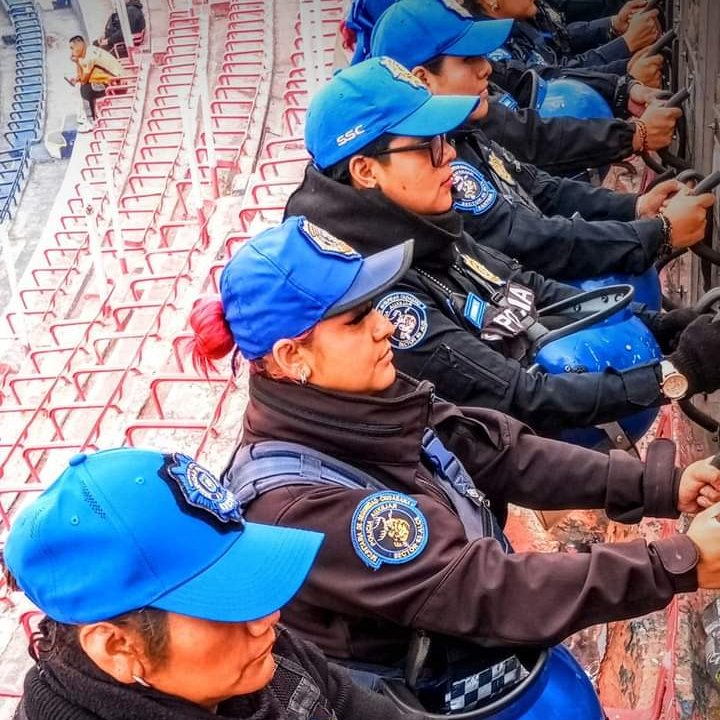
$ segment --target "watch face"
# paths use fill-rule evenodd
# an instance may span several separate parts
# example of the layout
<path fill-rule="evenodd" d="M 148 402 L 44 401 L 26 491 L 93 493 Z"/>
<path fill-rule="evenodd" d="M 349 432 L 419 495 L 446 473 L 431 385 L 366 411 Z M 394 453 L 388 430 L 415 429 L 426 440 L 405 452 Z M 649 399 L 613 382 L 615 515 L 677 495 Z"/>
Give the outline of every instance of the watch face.
<path fill-rule="evenodd" d="M 688 382 L 684 375 L 678 373 L 674 373 L 665 378 L 662 387 L 664 394 L 671 399 L 679 399 L 684 397 L 688 389 Z"/>

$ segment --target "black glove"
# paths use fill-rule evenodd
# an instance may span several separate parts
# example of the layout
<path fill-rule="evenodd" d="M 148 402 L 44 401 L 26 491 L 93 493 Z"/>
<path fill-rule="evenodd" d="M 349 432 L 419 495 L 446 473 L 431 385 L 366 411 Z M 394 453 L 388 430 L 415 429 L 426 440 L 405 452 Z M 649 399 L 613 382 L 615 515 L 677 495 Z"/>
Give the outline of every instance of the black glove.
<path fill-rule="evenodd" d="M 687 377 L 689 384 L 688 396 L 700 392 L 713 392 L 720 388 L 720 322 L 712 322 L 713 316 L 705 314 L 693 321 L 680 335 L 677 350 L 668 357 L 677 370 Z"/>
<path fill-rule="evenodd" d="M 651 331 L 664 354 L 671 353 L 677 349 L 681 333 L 699 316 L 695 310 L 688 308 L 681 308 L 664 313 L 643 312 L 639 316 Z"/>

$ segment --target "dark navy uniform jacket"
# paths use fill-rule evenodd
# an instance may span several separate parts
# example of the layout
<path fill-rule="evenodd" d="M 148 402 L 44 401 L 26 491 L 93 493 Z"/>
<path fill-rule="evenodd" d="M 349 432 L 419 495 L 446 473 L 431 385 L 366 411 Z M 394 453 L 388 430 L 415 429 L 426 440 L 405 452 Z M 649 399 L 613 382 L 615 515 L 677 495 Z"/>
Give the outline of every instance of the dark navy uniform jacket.
<path fill-rule="evenodd" d="M 468 262 L 484 267 L 486 274 L 530 291 L 534 311 L 578 293 L 576 289 L 523 269 L 520 264 L 499 252 L 478 244 L 462 228 L 462 216 L 455 212 L 425 217 L 409 212 L 387 199 L 379 189 L 359 190 L 327 178 L 309 165 L 303 182 L 287 202 L 286 215 L 306 215 L 309 220 L 351 244 L 360 253 L 367 256 L 412 237 L 415 241 L 414 263 L 407 275 L 378 302 L 388 314 L 395 311 L 408 323 L 398 330 L 395 346 L 395 365 L 409 375 L 434 382 L 439 396 L 459 404 L 491 408 L 505 412 L 548 434 L 556 434 L 563 429 L 607 422 L 665 402 L 659 386 L 656 362 L 621 372 L 548 375 L 528 371 L 529 358 L 515 358 L 511 345 L 484 340 L 482 332 L 460 317 L 450 295 L 462 299 L 472 293 L 484 299 L 488 297 L 487 284 L 455 269 L 463 255 Z"/>
<path fill-rule="evenodd" d="M 453 163 L 456 195 L 455 209 L 464 215 L 466 231 L 478 242 L 516 259 L 526 267 L 556 279 L 583 279 L 613 272 L 642 273 L 653 264 L 664 237 L 660 219 L 634 220 L 637 195 L 614 192 L 565 178 L 554 177 L 531 165 L 519 162 L 506 150 L 486 137 L 482 131 L 469 126 L 453 134 L 458 157 Z"/>
<path fill-rule="evenodd" d="M 580 120 L 570 117 L 543 119 L 537 111 L 531 109 L 513 110 L 503 104 L 498 96 L 491 96 L 488 115 L 477 124 L 489 138 L 508 150 L 520 161 L 534 165 L 552 174 L 564 174 L 581 172 L 588 168 L 598 168 L 624 159 L 634 154 L 633 143 L 635 128 L 632 122 L 620 119 L 607 120 L 603 119 Z"/>
<path fill-rule="evenodd" d="M 619 11 L 625 3 L 625 0 L 549 0 L 549 4 L 564 15 L 566 22 L 584 21 L 611 16 Z"/>

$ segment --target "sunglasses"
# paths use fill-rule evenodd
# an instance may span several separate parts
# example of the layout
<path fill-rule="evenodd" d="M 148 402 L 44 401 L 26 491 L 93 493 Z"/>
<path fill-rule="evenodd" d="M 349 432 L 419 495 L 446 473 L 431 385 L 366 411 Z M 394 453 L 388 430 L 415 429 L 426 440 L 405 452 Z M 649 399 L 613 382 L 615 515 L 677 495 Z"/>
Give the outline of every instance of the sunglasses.
<path fill-rule="evenodd" d="M 373 153 L 372 157 L 377 157 L 397 153 L 418 151 L 427 149 L 429 151 L 432 165 L 435 168 L 441 167 L 443 163 L 444 153 L 444 146 L 447 141 L 447 136 L 443 133 L 434 136 L 426 141 L 413 145 L 389 149 Z"/>

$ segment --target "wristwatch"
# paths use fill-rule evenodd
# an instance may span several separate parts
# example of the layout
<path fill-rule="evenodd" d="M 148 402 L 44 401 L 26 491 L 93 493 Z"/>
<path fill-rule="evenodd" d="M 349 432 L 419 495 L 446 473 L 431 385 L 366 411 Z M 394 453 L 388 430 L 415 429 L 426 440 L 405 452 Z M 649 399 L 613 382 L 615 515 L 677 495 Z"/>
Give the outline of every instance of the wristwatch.
<path fill-rule="evenodd" d="M 660 383 L 660 387 L 665 397 L 671 400 L 679 400 L 684 398 L 688 391 L 689 385 L 687 377 L 676 369 L 670 361 L 663 360 L 659 363 L 662 379 Z"/>

